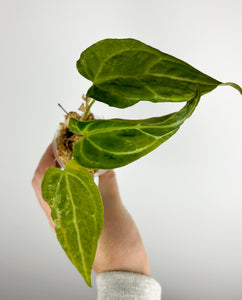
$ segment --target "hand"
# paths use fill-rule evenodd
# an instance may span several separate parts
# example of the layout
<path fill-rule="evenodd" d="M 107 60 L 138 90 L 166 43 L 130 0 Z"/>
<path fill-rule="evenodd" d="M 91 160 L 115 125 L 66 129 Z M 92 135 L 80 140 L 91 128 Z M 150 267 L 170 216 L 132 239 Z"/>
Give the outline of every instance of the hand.
<path fill-rule="evenodd" d="M 113 170 L 110 170 L 99 177 L 99 190 L 102 197 L 104 208 L 104 221 L 103 230 L 98 242 L 97 250 L 93 266 L 93 269 L 98 273 L 110 271 L 119 271 L 139 273 L 149 276 L 150 274 L 150 269 L 147 255 L 143 245 L 141 237 L 137 228 L 132 218 L 122 203 L 115 174 Z M 55 159 L 52 149 L 52 145 L 50 145 L 41 159 L 33 177 L 32 184 L 39 202 L 46 214 L 51 227 L 55 232 L 55 226 L 51 216 L 51 210 L 49 206 L 42 197 L 41 188 L 41 184 L 44 174 L 49 167 L 59 167 Z"/>

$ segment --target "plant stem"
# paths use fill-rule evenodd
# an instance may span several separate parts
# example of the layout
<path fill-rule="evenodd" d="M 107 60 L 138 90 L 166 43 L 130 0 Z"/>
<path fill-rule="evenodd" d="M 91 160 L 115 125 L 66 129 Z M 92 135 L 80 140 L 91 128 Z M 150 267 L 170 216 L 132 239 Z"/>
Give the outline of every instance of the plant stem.
<path fill-rule="evenodd" d="M 69 160 L 73 159 L 72 158 L 73 152 L 72 150 L 71 153 L 69 157 Z"/>
<path fill-rule="evenodd" d="M 94 104 L 95 100 L 92 100 L 92 101 L 89 106 L 88 106 L 82 119 L 82 121 L 85 121 L 87 117 L 89 112 L 92 105 Z"/>

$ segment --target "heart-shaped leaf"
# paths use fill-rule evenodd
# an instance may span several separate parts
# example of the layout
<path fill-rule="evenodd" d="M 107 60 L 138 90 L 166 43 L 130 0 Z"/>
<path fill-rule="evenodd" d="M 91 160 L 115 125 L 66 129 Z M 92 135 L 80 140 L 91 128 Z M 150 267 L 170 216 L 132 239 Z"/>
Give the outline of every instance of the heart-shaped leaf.
<path fill-rule="evenodd" d="M 112 169 L 126 165 L 136 160 L 152 151 L 168 139 L 177 132 L 181 125 L 194 111 L 200 99 L 200 92 L 197 88 L 197 93 L 193 100 L 189 101 L 180 111 L 164 116 L 154 118 L 139 120 L 129 120 L 117 119 L 105 120 L 79 121 L 72 118 L 69 123 L 69 127 L 72 132 L 83 136 L 73 147 L 73 154 L 76 161 L 83 166 L 90 168 Z"/>
<path fill-rule="evenodd" d="M 120 108 L 124 108 L 135 104 L 141 100 L 147 100 L 153 102 L 170 102 L 191 101 L 196 90 L 196 86 L 199 84 L 202 95 L 211 91 L 222 83 L 199 71 L 185 62 L 134 39 L 105 39 L 94 44 L 84 51 L 77 62 L 77 68 L 80 74 L 94 83 L 87 92 L 87 96 L 116 107 Z M 242 95 L 242 88 L 233 83 L 227 83 L 224 85 L 230 85 L 237 89 Z"/>
<path fill-rule="evenodd" d="M 45 174 L 42 183 L 42 195 L 51 208 L 51 215 L 55 225 L 55 229 L 59 242 L 70 260 L 82 275 L 88 285 L 91 286 L 91 273 L 97 247 L 97 243 L 103 227 L 103 209 L 102 200 L 97 187 L 89 171 L 81 166 L 76 161 L 72 160 L 67 163 L 64 171 L 54 167 L 50 167 Z"/>

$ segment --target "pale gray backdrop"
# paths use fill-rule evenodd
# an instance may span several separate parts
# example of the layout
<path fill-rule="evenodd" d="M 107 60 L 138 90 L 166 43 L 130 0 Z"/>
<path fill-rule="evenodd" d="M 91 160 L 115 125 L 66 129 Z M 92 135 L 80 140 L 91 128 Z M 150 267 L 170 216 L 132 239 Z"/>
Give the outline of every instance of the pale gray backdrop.
<path fill-rule="evenodd" d="M 95 277 L 93 273 L 94 289 L 88 288 L 79 274 L 66 257 L 49 226 L 48 222 L 35 197 L 31 184 L 32 175 L 41 156 L 52 139 L 59 122 L 63 121 L 63 112 L 56 106 L 59 101 L 68 110 L 78 109 L 82 96 L 91 84 L 79 75 L 75 68 L 75 63 L 81 52 L 96 41 L 109 37 L 123 38 L 130 37 L 138 39 L 186 61 L 206 73 L 222 81 L 233 81 L 242 85 L 242 0 L 164 1 L 140 1 L 125 0 L 119 1 L 29 0 L 0 0 L 0 47 L 1 139 L 0 158 L 1 162 L 0 257 L 0 299 L 96 299 Z M 242 299 L 242 192 L 241 188 L 242 174 L 242 98 L 237 91 L 229 87 L 221 87 L 203 97 L 194 114 L 170 140 L 149 155 L 123 168 L 116 170 L 124 203 L 133 216 L 141 232 L 150 260 L 152 275 L 163 287 L 163 300 L 238 300 Z M 157 116 L 177 110 L 184 104 L 162 104 L 142 103 L 122 111 L 97 102 L 93 109 L 96 114 L 107 118 L 112 117 L 135 118 Z"/>

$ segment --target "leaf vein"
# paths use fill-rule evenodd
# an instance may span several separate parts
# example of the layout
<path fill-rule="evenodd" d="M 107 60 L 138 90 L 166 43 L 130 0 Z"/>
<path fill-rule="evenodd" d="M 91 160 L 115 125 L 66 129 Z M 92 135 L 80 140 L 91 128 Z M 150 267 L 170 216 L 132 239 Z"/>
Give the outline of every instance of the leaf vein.
<path fill-rule="evenodd" d="M 160 136 L 160 137 L 151 143 L 150 143 L 146 146 L 132 151 L 120 152 L 121 151 L 117 152 L 114 151 L 112 152 L 102 148 L 99 146 L 94 142 L 87 137 L 85 136 L 86 139 L 95 147 L 103 152 L 104 152 L 116 155 L 117 156 L 123 155 L 127 155 L 137 153 L 139 153 L 149 148 L 160 139 L 166 136 L 167 135 L 171 134 L 174 130 L 173 130 L 169 132 Z M 174 129 L 177 130 L 177 129 L 178 128 Z"/>
<path fill-rule="evenodd" d="M 57 233 L 59 230 L 62 234 L 65 242 L 65 246 L 68 250 L 69 249 L 66 237 L 66 233 L 64 229 L 60 224 L 61 223 L 60 218 L 60 216 L 57 209 L 54 207 L 56 206 L 52 207 L 55 209 L 57 218 L 57 222 L 55 222 L 56 229 Z M 55 193 L 57 198 L 57 195 L 59 191 L 60 187 L 60 183 L 63 178 L 64 174 L 62 174 L 59 181 L 58 180 L 57 187 L 56 191 Z"/>
<path fill-rule="evenodd" d="M 86 184 L 77 176 L 71 173 L 67 172 L 68 175 L 73 177 L 77 180 L 81 182 L 81 183 L 86 189 L 91 196 L 92 200 L 93 199 L 93 195 L 92 193 Z M 96 230 L 97 233 L 97 225 L 95 217 L 94 219 Z M 96 201 L 92 201 L 92 202 L 91 202 L 94 209 L 94 211 L 96 207 L 97 209 L 96 204 L 94 208 L 93 202 L 96 203 L 94 202 Z"/>
<path fill-rule="evenodd" d="M 103 66 L 106 63 L 111 59 L 116 56 L 122 54 L 126 52 L 130 53 L 131 52 L 145 52 L 155 56 L 159 58 L 158 59 L 154 64 L 150 66 L 150 68 L 161 61 L 161 60 L 174 62 L 182 66 L 187 65 L 191 67 L 190 65 L 180 60 L 179 60 L 172 56 L 167 54 L 156 49 L 153 50 L 155 50 L 154 52 L 150 51 L 149 51 L 146 49 L 141 49 L 143 50 L 137 49 L 126 49 L 119 51 L 114 53 L 114 54 L 109 56 L 105 59 L 103 59 L 99 66 L 99 67 L 93 80 L 94 81 L 99 76 Z M 158 53 L 154 53 L 156 51 L 159 51 Z M 162 55 L 167 56 L 163 58 Z M 99 59 L 100 61 L 100 56 Z"/>
<path fill-rule="evenodd" d="M 123 130 L 127 130 L 131 129 L 136 130 L 140 130 L 150 128 L 158 128 L 163 129 L 171 127 L 176 125 L 179 122 L 176 122 L 176 123 L 168 125 L 159 125 L 159 123 L 155 124 L 157 125 L 152 125 L 138 124 L 135 126 L 131 126 L 112 128 L 105 128 L 105 130 L 101 129 L 98 130 L 84 131 L 84 133 L 83 137 L 87 138 L 87 134 L 89 136 L 103 133 L 119 131 Z M 170 116 L 172 117 L 166 119 L 165 121 L 169 120 L 169 119 L 174 116 Z M 85 130 L 87 128 L 86 126 Z"/>
<path fill-rule="evenodd" d="M 106 82 L 118 79 L 135 79 L 140 80 L 140 77 L 144 76 L 148 76 L 162 78 L 168 78 L 173 80 L 182 81 L 188 82 L 196 84 L 209 85 L 213 86 L 216 84 L 203 81 L 193 80 L 195 79 L 184 78 L 172 75 L 157 73 L 142 73 L 141 76 L 137 75 L 133 76 L 129 75 L 118 75 L 106 77 L 102 80 L 93 81 L 94 85 L 98 85 L 103 83 Z"/>

